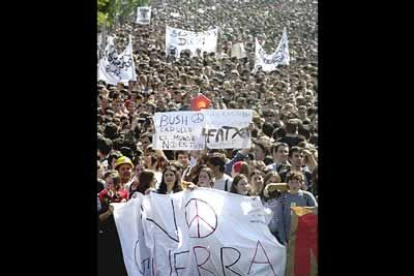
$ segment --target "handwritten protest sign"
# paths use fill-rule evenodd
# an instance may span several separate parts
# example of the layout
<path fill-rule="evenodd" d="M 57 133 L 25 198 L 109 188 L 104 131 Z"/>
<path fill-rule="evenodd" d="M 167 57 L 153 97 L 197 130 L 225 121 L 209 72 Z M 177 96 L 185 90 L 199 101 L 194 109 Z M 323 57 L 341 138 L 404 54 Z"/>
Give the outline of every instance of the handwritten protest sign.
<path fill-rule="evenodd" d="M 185 111 L 187 112 L 175 112 L 155 113 L 154 120 L 156 130 L 153 137 L 154 149 L 179 150 L 199 150 L 205 148 L 205 139 L 202 135 L 202 130 L 205 125 L 205 115 L 199 112 Z"/>
<path fill-rule="evenodd" d="M 156 113 L 154 118 L 155 126 L 155 133 L 153 137 L 154 148 L 166 150 L 199 150 L 206 147 L 215 149 L 224 148 L 249 148 L 251 144 L 251 137 L 249 129 L 249 125 L 252 121 L 252 110 L 205 110 L 199 111 L 188 111 L 176 112 Z"/>
<path fill-rule="evenodd" d="M 207 138 L 207 147 L 212 149 L 227 148 L 249 148 L 251 144 L 251 138 L 249 129 L 249 125 L 252 121 L 253 115 L 251 110 L 205 110 L 206 118 L 206 130 L 205 135 Z"/>
<path fill-rule="evenodd" d="M 146 25 L 150 24 L 151 12 L 151 7 L 138 7 L 137 10 L 137 18 L 136 23 L 144 25 Z"/>
<path fill-rule="evenodd" d="M 201 52 L 201 53 L 205 51 L 209 53 L 212 52 L 216 52 L 217 46 L 218 30 L 217 28 L 210 30 L 202 32 L 195 32 L 166 26 L 166 56 L 172 55 L 178 58 L 182 50 L 186 50 L 187 49 L 191 51 L 192 55 L 196 54 L 198 48 Z"/>
<path fill-rule="evenodd" d="M 185 191 L 169 195 L 151 193 L 132 204 L 126 204 L 122 209 L 124 215 L 121 222 L 117 214 L 115 218 L 119 233 L 126 266 L 130 268 L 128 272 L 130 276 L 138 276 L 147 275 L 151 269 L 151 275 L 179 275 L 183 276 L 206 275 L 224 276 L 228 275 L 271 276 L 285 276 L 286 250 L 269 231 L 263 206 L 259 198 L 239 195 L 213 189 L 198 188 L 193 191 Z M 141 243 L 141 237 L 145 241 L 144 254 L 137 254 L 134 245 L 133 237 L 139 237 Z M 141 210 L 138 204 L 142 201 L 142 218 L 137 216 L 126 216 L 133 208 Z M 120 227 L 130 231 L 119 231 Z M 142 227 L 143 235 L 138 234 Z M 140 211 L 133 211 L 137 215 Z"/>

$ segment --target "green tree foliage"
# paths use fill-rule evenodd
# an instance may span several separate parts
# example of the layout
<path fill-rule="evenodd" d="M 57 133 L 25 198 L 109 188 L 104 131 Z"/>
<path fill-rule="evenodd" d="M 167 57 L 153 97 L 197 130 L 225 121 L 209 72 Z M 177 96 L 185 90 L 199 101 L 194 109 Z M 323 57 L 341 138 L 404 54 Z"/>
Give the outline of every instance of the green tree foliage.
<path fill-rule="evenodd" d="M 122 25 L 128 21 L 133 19 L 135 11 L 138 6 L 147 6 L 150 0 L 97 0 L 98 14 L 98 25 L 100 28 L 104 26 L 110 29 Z"/>

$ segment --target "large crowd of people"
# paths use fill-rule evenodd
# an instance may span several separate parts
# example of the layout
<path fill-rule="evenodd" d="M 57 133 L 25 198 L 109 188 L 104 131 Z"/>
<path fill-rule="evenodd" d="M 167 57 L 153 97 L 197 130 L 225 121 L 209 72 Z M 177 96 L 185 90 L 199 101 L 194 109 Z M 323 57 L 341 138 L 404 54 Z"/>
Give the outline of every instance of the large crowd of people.
<path fill-rule="evenodd" d="M 132 34 L 137 78 L 126 85 L 112 85 L 98 81 L 98 122 L 97 199 L 99 219 L 99 244 L 100 266 L 122 267 L 122 257 L 115 263 L 114 253 L 123 256 L 116 240 L 116 229 L 112 215 L 111 202 L 126 202 L 139 193 L 144 195 L 152 192 L 166 194 L 199 187 L 217 189 L 246 196 L 259 196 L 264 206 L 272 211 L 273 216 L 269 223 L 270 232 L 283 244 L 289 244 L 290 206 L 317 206 L 318 190 L 318 138 L 317 79 L 318 73 L 317 50 L 317 2 L 310 0 L 206 0 L 168 0 L 164 1 L 151 1 L 152 13 L 150 25 L 141 25 L 129 22 L 109 33 L 116 36 L 117 49 L 121 52 L 128 42 L 128 35 Z M 182 111 L 191 110 L 190 100 L 201 93 L 210 99 L 212 109 L 253 109 L 253 122 L 251 126 L 252 147 L 241 149 L 207 149 L 199 151 L 184 151 L 154 150 L 152 143 L 152 136 L 155 130 L 153 117 L 156 112 Z M 166 26 L 174 27 L 192 31 L 204 31 L 213 27 L 219 27 L 217 53 L 189 53 L 184 51 L 179 58 L 166 56 L 165 41 Z M 255 37 L 269 54 L 274 51 L 281 37 L 284 28 L 286 28 L 289 42 L 290 64 L 281 66 L 272 72 L 253 71 L 255 59 Z M 243 43 L 247 56 L 243 58 L 232 57 L 232 46 L 236 43 Z M 127 275 L 124 269 L 115 275 Z M 108 254 L 106 248 L 115 248 Z"/>

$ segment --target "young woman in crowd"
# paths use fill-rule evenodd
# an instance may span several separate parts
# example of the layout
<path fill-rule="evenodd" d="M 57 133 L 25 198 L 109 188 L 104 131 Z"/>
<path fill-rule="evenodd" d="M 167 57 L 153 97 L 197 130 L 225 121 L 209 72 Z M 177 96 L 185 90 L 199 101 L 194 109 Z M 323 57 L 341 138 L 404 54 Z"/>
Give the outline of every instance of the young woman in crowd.
<path fill-rule="evenodd" d="M 177 168 L 172 165 L 168 164 L 165 168 L 162 173 L 162 179 L 160 184 L 156 191 L 157 193 L 164 194 L 176 193 L 177 192 L 182 191 L 182 188 L 180 184 L 180 179 L 177 175 Z"/>
<path fill-rule="evenodd" d="M 250 195 L 250 187 L 249 182 L 247 176 L 246 176 L 242 174 L 238 174 L 234 177 L 230 190 L 230 192 L 242 195 L 246 195 L 246 196 Z"/>
<path fill-rule="evenodd" d="M 198 177 L 198 179 L 197 186 L 200 187 L 212 188 L 214 185 L 214 178 L 213 171 L 209 168 L 207 166 L 203 166 L 200 170 Z"/>

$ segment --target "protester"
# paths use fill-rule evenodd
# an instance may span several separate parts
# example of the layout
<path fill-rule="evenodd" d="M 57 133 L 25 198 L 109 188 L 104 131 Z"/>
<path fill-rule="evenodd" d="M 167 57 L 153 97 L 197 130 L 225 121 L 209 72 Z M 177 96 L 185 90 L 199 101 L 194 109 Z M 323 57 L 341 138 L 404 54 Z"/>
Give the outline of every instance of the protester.
<path fill-rule="evenodd" d="M 212 170 L 207 167 L 202 167 L 199 173 L 198 179 L 197 186 L 202 187 L 208 188 L 212 188 L 214 185 L 214 175 Z"/>
<path fill-rule="evenodd" d="M 231 185 L 230 192 L 242 195 L 249 195 L 250 193 L 250 187 L 249 182 L 247 176 L 246 176 L 242 174 L 237 174 L 239 175 L 236 175 Z"/>
<path fill-rule="evenodd" d="M 278 215 L 277 234 L 280 240 L 281 241 L 286 244 L 289 238 L 290 229 L 291 209 L 289 208 L 296 206 L 302 206 L 317 207 L 318 205 L 315 198 L 313 194 L 307 191 L 301 190 L 304 182 L 303 174 L 297 171 L 293 171 L 288 173 L 286 180 L 289 190 L 288 192 L 283 194 L 280 199 L 280 205 L 278 206 L 279 210 L 275 211 Z"/>
<path fill-rule="evenodd" d="M 138 193 L 145 194 L 153 190 L 162 194 L 176 193 L 195 184 L 202 186 L 245 195 L 260 195 L 264 206 L 272 210 L 273 218 L 269 226 L 272 233 L 284 244 L 287 240 L 290 202 L 300 206 L 317 206 L 316 202 L 308 192 L 318 196 L 318 106 L 317 5 L 311 0 L 278 1 L 260 0 L 241 1 L 226 0 L 222 1 L 172 0 L 162 4 L 160 0 L 151 1 L 152 17 L 149 26 L 126 22 L 108 31 L 108 35 L 116 36 L 115 42 L 118 53 L 122 52 L 128 44 L 128 35 L 132 34 L 133 54 L 132 59 L 135 65 L 136 78 L 123 85 L 99 81 L 97 91 L 98 111 L 98 169 L 99 214 L 102 221 L 112 216 L 110 202 L 125 202 Z M 186 111 L 191 109 L 191 99 L 198 95 L 205 95 L 211 102 L 211 109 L 250 109 L 253 113 L 253 120 L 249 130 L 252 142 L 249 148 L 189 150 L 155 150 L 153 142 L 155 130 L 154 117 L 156 112 Z M 213 53 L 183 51 L 179 58 L 176 49 L 166 49 L 166 26 L 192 31 L 204 31 L 219 27 L 217 51 Z M 290 58 L 289 65 L 279 65 L 274 71 L 266 72 L 261 68 L 255 68 L 255 38 L 269 55 L 274 52 L 286 27 Z M 265 196 L 264 189 L 268 184 L 287 182 L 290 189 L 289 193 L 274 191 Z M 106 179 L 105 188 L 100 183 Z"/>
<path fill-rule="evenodd" d="M 207 165 L 213 172 L 215 180 L 213 188 L 225 191 L 230 191 L 230 186 L 231 188 L 233 179 L 228 175 L 224 173 L 226 161 L 225 157 L 221 154 L 217 153 L 212 155 L 208 157 L 207 164 Z"/>
<path fill-rule="evenodd" d="M 259 196 L 261 199 L 263 203 L 264 200 L 264 196 L 263 192 L 264 188 L 264 182 L 263 173 L 259 170 L 254 170 L 250 175 L 249 180 L 250 178 L 250 194 Z"/>
<path fill-rule="evenodd" d="M 162 179 L 160 184 L 157 190 L 156 191 L 161 194 L 168 194 L 178 192 L 182 190 L 182 188 L 180 184 L 180 180 L 177 174 L 177 169 L 175 166 L 171 165 L 167 165 L 164 170 L 162 174 Z"/>

